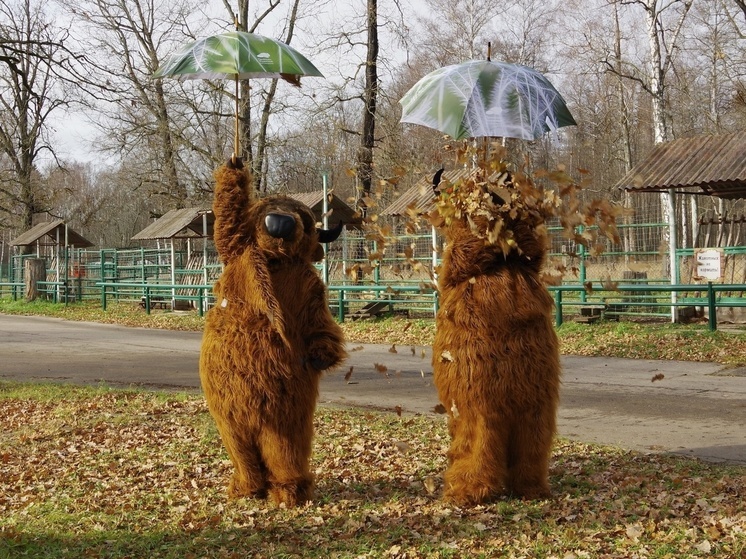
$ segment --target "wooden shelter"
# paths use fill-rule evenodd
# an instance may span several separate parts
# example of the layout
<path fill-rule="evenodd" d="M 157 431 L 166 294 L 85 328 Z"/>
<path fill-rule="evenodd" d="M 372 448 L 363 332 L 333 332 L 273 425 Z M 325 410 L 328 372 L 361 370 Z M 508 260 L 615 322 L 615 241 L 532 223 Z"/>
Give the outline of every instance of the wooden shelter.
<path fill-rule="evenodd" d="M 675 214 L 675 196 L 679 194 L 712 196 L 727 199 L 746 199 L 746 131 L 725 134 L 698 136 L 678 139 L 656 145 L 647 157 L 635 166 L 617 182 L 616 187 L 629 192 L 653 192 L 668 193 L 667 201 L 669 260 L 671 284 L 679 283 L 677 260 L 677 226 Z M 674 323 L 679 319 L 676 306 L 677 294 L 672 292 L 671 318 Z"/>
<path fill-rule="evenodd" d="M 617 182 L 616 187 L 630 192 L 667 192 L 713 196 L 726 199 L 746 198 L 746 130 L 735 133 L 684 138 L 656 145 L 645 159 L 636 165 L 621 179 Z"/>
<path fill-rule="evenodd" d="M 215 219 L 211 207 L 194 207 L 170 210 L 131 238 L 135 241 L 168 241 L 170 246 L 170 263 L 171 285 L 183 282 L 177 282 L 176 273 L 176 253 L 174 240 L 185 239 L 187 243 L 187 269 L 194 272 L 189 278 L 189 283 L 199 283 L 208 284 L 210 280 L 208 269 L 212 255 L 208 254 L 207 241 L 212 238 Z M 192 240 L 202 240 L 202 257 L 192 258 Z M 172 295 L 176 296 L 176 289 L 172 287 Z M 171 303 L 176 309 L 176 298 Z"/>
<path fill-rule="evenodd" d="M 68 261 L 70 248 L 85 248 L 93 246 L 91 242 L 68 226 L 62 219 L 39 223 L 9 242 L 13 246 L 35 246 L 37 258 L 27 260 L 24 267 L 24 275 L 26 286 L 26 298 L 33 301 L 38 295 L 37 282 L 46 280 L 57 282 L 56 292 L 58 297 L 67 297 L 67 290 L 62 287 L 68 283 Z M 46 247 L 52 254 L 52 266 L 47 273 L 45 260 L 41 258 Z"/>

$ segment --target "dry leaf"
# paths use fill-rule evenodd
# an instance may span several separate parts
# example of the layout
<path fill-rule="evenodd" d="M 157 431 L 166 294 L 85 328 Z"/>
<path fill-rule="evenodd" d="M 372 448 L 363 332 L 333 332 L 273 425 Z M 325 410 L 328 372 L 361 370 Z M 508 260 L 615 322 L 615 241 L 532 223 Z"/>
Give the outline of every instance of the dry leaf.
<path fill-rule="evenodd" d="M 393 344 L 388 350 L 389 353 L 398 353 L 398 352 L 396 348 L 396 344 Z"/>
<path fill-rule="evenodd" d="M 437 489 L 437 482 L 435 478 L 431 476 L 427 476 L 423 481 L 423 485 L 428 493 L 429 495 L 433 495 Z"/>
<path fill-rule="evenodd" d="M 452 355 L 449 350 L 444 350 L 441 354 L 440 356 L 441 362 L 452 362 L 455 360 L 454 359 Z"/>
<path fill-rule="evenodd" d="M 651 382 L 655 382 L 661 380 L 663 380 L 665 377 L 666 376 L 662 373 L 658 373 L 652 377 Z"/>
<path fill-rule="evenodd" d="M 381 373 L 385 373 L 388 371 L 388 367 L 382 364 L 376 363 L 374 363 L 374 367 L 377 372 Z"/>
<path fill-rule="evenodd" d="M 345 381 L 349 381 L 352 375 L 354 367 L 352 366 L 351 365 L 347 373 L 345 374 L 344 379 Z"/>
<path fill-rule="evenodd" d="M 438 404 L 434 406 L 433 411 L 434 413 L 441 414 L 445 414 L 447 411 L 444 405 L 440 403 L 438 403 Z"/>

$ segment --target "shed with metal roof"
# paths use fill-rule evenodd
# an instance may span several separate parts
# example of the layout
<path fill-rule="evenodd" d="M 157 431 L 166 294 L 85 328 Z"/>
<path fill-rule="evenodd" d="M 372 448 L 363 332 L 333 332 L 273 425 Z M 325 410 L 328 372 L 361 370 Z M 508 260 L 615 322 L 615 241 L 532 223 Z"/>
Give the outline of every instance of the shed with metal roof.
<path fill-rule="evenodd" d="M 631 192 L 664 192 L 672 190 L 677 193 L 713 196 L 726 199 L 746 198 L 746 131 L 733 133 L 682 138 L 658 144 L 645 159 L 636 165 L 621 179 L 617 182 L 616 187 Z"/>

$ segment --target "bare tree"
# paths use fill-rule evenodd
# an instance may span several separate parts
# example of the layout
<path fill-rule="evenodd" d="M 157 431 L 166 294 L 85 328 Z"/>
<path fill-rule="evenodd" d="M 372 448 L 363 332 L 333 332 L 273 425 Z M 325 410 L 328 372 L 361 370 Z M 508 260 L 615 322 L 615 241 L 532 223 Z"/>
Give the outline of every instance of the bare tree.
<path fill-rule="evenodd" d="M 164 207 L 184 207 L 191 195 L 181 175 L 184 167 L 178 153 L 187 142 L 185 132 L 174 119 L 164 80 L 152 80 L 152 75 L 158 67 L 167 45 L 185 41 L 189 34 L 188 16 L 195 7 L 189 3 L 163 3 L 152 0 L 78 0 L 66 2 L 67 7 L 77 22 L 78 39 L 87 51 L 87 67 L 90 72 L 84 85 L 106 115 L 101 123 L 105 148 L 125 159 L 138 160 L 137 168 L 133 170 L 147 190 L 163 200 Z M 168 84 L 175 90 L 179 85 Z"/>
<path fill-rule="evenodd" d="M 0 148 L 6 167 L 0 182 L 0 218 L 25 230 L 32 226 L 33 214 L 47 210 L 47 201 L 36 166 L 43 151 L 54 157 L 54 151 L 48 141 L 48 128 L 51 114 L 67 105 L 68 101 L 60 87 L 57 73 L 69 58 L 70 53 L 62 46 L 67 36 L 66 31 L 55 28 L 39 2 L 24 0 L 19 2 L 2 0 L 0 4 L 0 131 Z"/>

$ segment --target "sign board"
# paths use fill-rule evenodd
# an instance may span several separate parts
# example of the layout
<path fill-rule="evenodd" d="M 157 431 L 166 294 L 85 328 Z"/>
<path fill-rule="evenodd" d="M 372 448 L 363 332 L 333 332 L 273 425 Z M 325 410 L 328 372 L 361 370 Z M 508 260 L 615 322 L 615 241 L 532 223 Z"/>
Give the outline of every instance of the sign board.
<path fill-rule="evenodd" d="M 695 250 L 694 254 L 695 258 L 695 264 L 696 268 L 694 276 L 694 280 L 714 282 L 721 280 L 723 275 L 723 251 L 719 248 L 701 248 Z"/>

